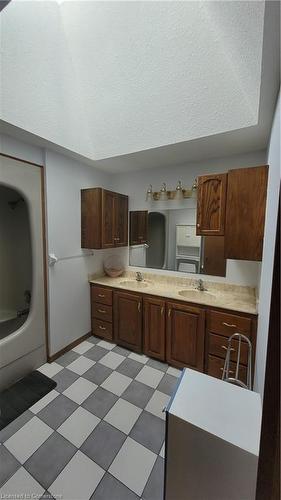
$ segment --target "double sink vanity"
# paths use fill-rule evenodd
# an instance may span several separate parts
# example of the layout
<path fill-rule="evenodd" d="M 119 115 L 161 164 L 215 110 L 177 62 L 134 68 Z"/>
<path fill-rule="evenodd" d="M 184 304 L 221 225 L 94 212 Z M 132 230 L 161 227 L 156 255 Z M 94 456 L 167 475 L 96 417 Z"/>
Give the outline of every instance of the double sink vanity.
<path fill-rule="evenodd" d="M 145 269 L 144 273 L 125 272 L 121 277 L 113 278 L 103 276 L 90 278 L 92 333 L 117 344 L 180 368 L 187 367 L 221 378 L 229 339 L 234 333 L 244 334 L 251 341 L 254 364 L 257 324 L 257 309 L 255 289 L 247 286 L 239 286 L 223 282 L 210 281 L 210 275 L 225 277 L 228 258 L 238 261 L 261 261 L 262 257 L 268 166 L 234 169 L 224 173 L 198 176 L 191 190 L 184 190 L 180 201 L 174 200 L 172 191 L 165 192 L 168 201 L 161 202 L 157 192 L 150 194 L 151 200 L 144 202 L 142 209 L 128 212 L 129 202 L 128 196 L 99 188 L 81 189 L 81 248 L 105 249 L 128 246 L 130 266 Z M 248 359 L 247 343 L 241 342 L 239 380 L 246 381 Z M 238 343 L 234 341 L 231 350 L 229 376 L 234 375 L 238 353 Z M 208 282 L 192 278 L 192 274 L 208 276 Z M 176 277 L 164 271 L 182 272 L 183 278 Z M 149 268 L 162 271 L 161 273 L 145 272 Z"/>
<path fill-rule="evenodd" d="M 96 336 L 113 341 L 117 344 L 136 352 L 141 353 L 179 368 L 189 367 L 221 379 L 228 339 L 235 331 L 246 335 L 250 340 L 255 351 L 257 314 L 255 290 L 253 288 L 213 282 L 202 283 L 190 278 L 179 278 L 153 273 L 139 273 L 127 272 L 119 278 L 95 277 L 90 280 L 91 300 L 92 333 Z M 242 344 L 241 354 L 240 379 L 246 382 L 247 349 L 246 344 Z M 235 344 L 230 357 L 233 364 L 237 360 L 237 350 Z"/>

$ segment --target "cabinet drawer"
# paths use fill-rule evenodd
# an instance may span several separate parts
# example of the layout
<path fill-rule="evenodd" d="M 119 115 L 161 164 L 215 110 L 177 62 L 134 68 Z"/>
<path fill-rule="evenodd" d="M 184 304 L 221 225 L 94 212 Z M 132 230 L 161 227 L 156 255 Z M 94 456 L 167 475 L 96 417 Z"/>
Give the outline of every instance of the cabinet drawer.
<path fill-rule="evenodd" d="M 210 311 L 208 315 L 208 321 L 207 326 L 209 331 L 228 337 L 237 332 L 247 335 L 249 337 L 251 334 L 251 319 L 241 316 L 234 315 L 215 311 Z"/>
<path fill-rule="evenodd" d="M 224 359 L 218 358 L 214 356 L 209 355 L 208 358 L 208 374 L 214 377 L 219 378 L 221 379 L 223 371 L 224 363 Z M 245 366 L 241 365 L 240 364 L 239 371 L 239 379 L 246 383 L 247 375 L 247 370 Z M 233 377 L 235 375 L 235 371 L 236 365 L 235 363 L 230 363 L 229 377 Z"/>
<path fill-rule="evenodd" d="M 227 339 L 222 338 L 221 336 L 210 333 L 209 336 L 209 348 L 208 350 L 209 354 L 217 356 L 221 358 L 225 359 L 228 343 Z M 247 365 L 248 353 L 248 347 L 246 343 L 242 341 L 241 346 L 240 359 L 240 363 Z M 238 345 L 238 341 L 232 341 L 231 361 L 237 361 Z"/>
<path fill-rule="evenodd" d="M 105 321 L 112 322 L 112 306 L 101 304 L 95 302 L 93 303 L 92 304 L 92 316 L 97 319 L 100 319 Z"/>
<path fill-rule="evenodd" d="M 107 305 L 112 305 L 112 290 L 107 288 L 92 286 L 91 289 L 91 298 L 92 302 L 96 302 Z"/>
<path fill-rule="evenodd" d="M 105 321 L 100 320 L 93 318 L 92 321 L 92 334 L 98 336 L 111 340 L 113 339 L 113 334 L 112 323 Z"/>

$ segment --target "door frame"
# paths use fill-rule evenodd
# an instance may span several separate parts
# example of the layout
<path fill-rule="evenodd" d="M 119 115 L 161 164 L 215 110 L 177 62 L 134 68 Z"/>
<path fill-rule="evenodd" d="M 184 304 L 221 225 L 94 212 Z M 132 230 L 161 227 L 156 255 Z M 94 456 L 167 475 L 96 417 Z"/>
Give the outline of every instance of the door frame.
<path fill-rule="evenodd" d="M 47 259 L 47 253 L 46 220 L 46 206 L 45 173 L 45 169 L 44 165 L 29 161 L 24 159 L 0 152 L 0 156 L 24 163 L 28 165 L 35 166 L 41 169 L 41 194 L 42 216 L 42 222 L 43 254 L 44 276 L 44 282 L 43 286 L 44 290 L 45 328 L 46 356 L 48 362 L 50 358 L 49 341 L 49 322 L 48 311 L 49 313 L 48 302 L 49 293 L 48 286 Z"/>

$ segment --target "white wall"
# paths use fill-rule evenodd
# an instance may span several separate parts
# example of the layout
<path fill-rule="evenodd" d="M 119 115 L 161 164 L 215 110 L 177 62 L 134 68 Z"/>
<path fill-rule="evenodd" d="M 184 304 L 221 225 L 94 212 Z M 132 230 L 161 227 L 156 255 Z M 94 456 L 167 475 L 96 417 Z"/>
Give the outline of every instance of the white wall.
<path fill-rule="evenodd" d="M 269 175 L 268 184 L 268 192 L 266 210 L 265 232 L 263 252 L 263 258 L 261 271 L 259 316 L 256 355 L 255 388 L 263 397 L 265 374 L 269 321 L 274 257 L 278 210 L 280 183 L 280 94 L 278 101 L 274 118 L 271 134 L 268 152 Z"/>
<path fill-rule="evenodd" d="M 175 189 L 178 180 L 182 181 L 184 187 L 191 187 L 196 177 L 203 174 L 225 172 L 229 169 L 261 165 L 266 164 L 266 151 L 262 151 L 254 153 L 215 159 L 203 162 L 192 163 L 184 165 L 161 168 L 114 175 L 111 180 L 111 186 L 115 190 L 129 195 L 129 210 L 144 210 L 153 207 L 163 210 L 167 208 L 189 207 L 190 208 L 196 205 L 195 198 L 188 199 L 181 203 L 172 201 L 166 202 L 156 202 L 149 204 L 145 201 L 146 191 L 150 183 L 156 191 L 160 189 L 162 182 L 166 182 L 168 188 Z M 226 278 L 214 277 L 206 277 L 203 279 L 253 286 L 257 286 L 259 282 L 261 264 L 258 262 L 227 260 Z M 191 273 L 190 277 L 196 277 L 197 275 Z"/>
<path fill-rule="evenodd" d="M 50 348 L 51 354 L 55 353 L 79 337 L 91 331 L 90 297 L 88 279 L 88 274 L 103 271 L 103 260 L 106 255 L 113 253 L 122 255 L 123 249 L 117 249 L 105 251 L 101 250 L 94 250 L 94 255 L 89 257 L 89 251 L 81 249 L 81 214 L 80 189 L 99 186 L 105 188 L 109 186 L 109 175 L 88 166 L 69 159 L 62 155 L 46 150 L 46 186 L 48 241 L 48 251 L 55 254 L 59 259 L 78 255 L 82 257 L 58 261 L 54 267 L 49 267 L 49 314 Z"/>

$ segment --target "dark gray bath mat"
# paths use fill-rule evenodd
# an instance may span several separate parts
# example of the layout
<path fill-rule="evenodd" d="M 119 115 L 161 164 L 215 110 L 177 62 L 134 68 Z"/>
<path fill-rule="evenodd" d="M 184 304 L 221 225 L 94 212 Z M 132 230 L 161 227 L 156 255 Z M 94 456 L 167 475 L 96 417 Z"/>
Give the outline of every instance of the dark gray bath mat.
<path fill-rule="evenodd" d="M 25 377 L 16 382 L 15 384 L 1 392 L 0 393 L 0 431 L 49 392 L 57 386 L 56 382 L 38 371 L 34 371 Z"/>

